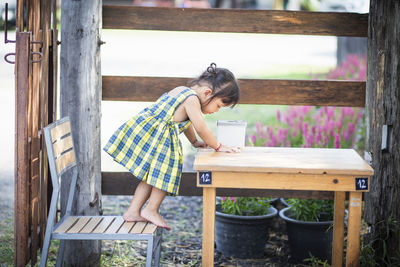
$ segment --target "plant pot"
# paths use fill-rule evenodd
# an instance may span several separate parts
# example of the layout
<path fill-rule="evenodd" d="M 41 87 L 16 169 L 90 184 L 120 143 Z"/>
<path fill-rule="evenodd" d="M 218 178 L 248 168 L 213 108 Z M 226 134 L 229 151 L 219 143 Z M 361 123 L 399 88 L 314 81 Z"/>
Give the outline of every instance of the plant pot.
<path fill-rule="evenodd" d="M 290 207 L 280 210 L 279 215 L 282 219 L 286 221 L 287 230 L 291 260 L 292 262 L 301 263 L 304 259 L 312 257 L 309 255 L 311 254 L 319 259 L 324 261 L 327 260 L 331 264 L 333 232 L 333 221 L 310 222 L 295 220 L 291 214 Z"/>
<path fill-rule="evenodd" d="M 221 208 L 217 205 L 215 225 L 215 233 L 216 249 L 226 256 L 231 256 L 237 258 L 263 258 L 265 245 L 268 239 L 268 228 L 273 217 L 277 215 L 278 211 L 274 207 L 270 207 L 268 215 L 256 216 L 244 216 L 227 214 L 220 212 Z"/>
<path fill-rule="evenodd" d="M 277 203 L 278 199 L 279 198 L 271 198 L 269 201 L 269 202 L 271 205 L 275 205 Z"/>
<path fill-rule="evenodd" d="M 286 207 L 290 207 L 291 206 L 287 201 L 287 199 L 283 198 L 278 199 L 280 200 L 280 204 L 281 203 Z"/>

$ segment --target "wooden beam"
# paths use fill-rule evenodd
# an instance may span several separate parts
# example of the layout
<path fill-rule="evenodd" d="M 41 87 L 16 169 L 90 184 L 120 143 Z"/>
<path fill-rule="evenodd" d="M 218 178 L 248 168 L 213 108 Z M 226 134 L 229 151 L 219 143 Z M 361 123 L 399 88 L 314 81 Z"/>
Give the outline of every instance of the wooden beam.
<path fill-rule="evenodd" d="M 277 80 L 245 79 L 238 79 L 241 90 L 240 104 L 265 104 L 288 105 L 341 106 L 363 107 L 365 104 L 365 90 L 366 86 L 365 82 L 359 81 L 342 81 L 320 80 Z M 103 76 L 102 79 L 103 86 L 102 99 L 113 101 L 154 101 L 165 92 L 177 86 L 186 84 L 192 79 L 184 78 L 154 77 Z"/>
<path fill-rule="evenodd" d="M 103 29 L 155 30 L 178 31 L 211 32 L 259 33 L 276 34 L 289 34 L 314 35 L 367 37 L 368 21 L 368 14 L 337 12 L 318 12 L 296 11 L 262 10 L 224 9 L 169 8 L 163 7 L 116 6 L 103 5 Z"/>
<path fill-rule="evenodd" d="M 334 192 L 322 191 L 285 190 L 240 189 L 218 188 L 217 193 L 218 196 L 248 196 L 271 197 L 299 198 L 312 199 L 334 199 Z M 139 180 L 134 177 L 130 172 L 102 172 L 102 195 L 133 195 Z M 179 195 L 182 196 L 202 196 L 203 194 L 202 188 L 196 186 L 196 173 L 183 173 L 181 181 Z"/>

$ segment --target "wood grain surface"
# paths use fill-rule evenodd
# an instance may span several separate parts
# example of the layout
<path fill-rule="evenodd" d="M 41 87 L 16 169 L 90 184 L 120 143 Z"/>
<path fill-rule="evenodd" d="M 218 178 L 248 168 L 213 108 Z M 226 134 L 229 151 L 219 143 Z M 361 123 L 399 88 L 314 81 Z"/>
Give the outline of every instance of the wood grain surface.
<path fill-rule="evenodd" d="M 215 171 L 254 172 L 310 174 L 347 175 L 358 175 L 369 176 L 373 175 L 373 169 L 352 149 L 334 149 L 312 148 L 297 148 L 275 147 L 245 147 L 242 153 L 222 153 L 209 149 L 199 149 L 194 164 L 194 169 L 198 171 L 202 170 Z"/>
<path fill-rule="evenodd" d="M 365 104 L 365 90 L 366 86 L 365 82 L 355 81 L 310 80 L 290 80 L 268 79 L 238 79 L 238 83 L 241 90 L 240 104 L 265 104 L 288 105 L 307 105 L 330 106 L 340 106 L 363 107 Z M 102 100 L 117 101 L 154 101 L 164 93 L 178 86 L 185 85 L 192 79 L 188 78 L 165 77 L 113 76 L 102 76 Z"/>
<path fill-rule="evenodd" d="M 177 31 L 210 32 L 230 32 L 253 33 L 284 34 L 319 35 L 342 36 L 367 37 L 368 25 L 368 14 L 351 13 L 341 12 L 318 12 L 296 11 L 264 10 L 226 9 L 171 8 L 163 7 L 116 6 L 107 5 L 103 5 L 103 29 L 110 29 L 164 30 Z"/>

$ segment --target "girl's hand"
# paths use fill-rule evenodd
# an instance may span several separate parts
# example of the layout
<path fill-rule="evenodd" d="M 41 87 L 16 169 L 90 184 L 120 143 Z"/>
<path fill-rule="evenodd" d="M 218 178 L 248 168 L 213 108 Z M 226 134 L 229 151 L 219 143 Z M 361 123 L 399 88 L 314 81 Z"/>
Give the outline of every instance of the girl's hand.
<path fill-rule="evenodd" d="M 239 147 L 233 147 L 222 145 L 221 146 L 218 151 L 219 152 L 233 153 L 237 153 L 241 152 L 241 148 Z"/>
<path fill-rule="evenodd" d="M 201 141 L 196 140 L 194 143 L 191 144 L 196 148 L 200 148 L 199 147 L 203 148 L 207 147 L 207 144 Z"/>

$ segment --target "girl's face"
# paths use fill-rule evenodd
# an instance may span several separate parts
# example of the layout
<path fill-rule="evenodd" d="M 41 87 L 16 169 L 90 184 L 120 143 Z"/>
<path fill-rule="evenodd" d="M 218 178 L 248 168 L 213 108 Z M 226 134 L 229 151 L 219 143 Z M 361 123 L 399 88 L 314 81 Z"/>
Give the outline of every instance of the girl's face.
<path fill-rule="evenodd" d="M 225 106 L 225 105 L 222 100 L 222 99 L 217 97 L 217 98 L 212 99 L 211 101 L 206 104 L 203 104 L 201 108 L 203 114 L 211 114 L 215 112 L 219 111 L 220 108 Z"/>

